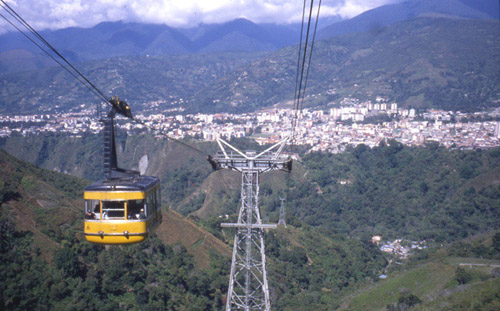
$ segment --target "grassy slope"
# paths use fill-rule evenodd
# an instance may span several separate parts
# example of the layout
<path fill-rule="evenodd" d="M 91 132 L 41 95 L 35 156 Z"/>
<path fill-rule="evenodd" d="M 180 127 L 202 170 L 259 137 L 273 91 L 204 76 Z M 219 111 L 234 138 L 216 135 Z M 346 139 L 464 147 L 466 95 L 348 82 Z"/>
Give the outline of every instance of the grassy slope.
<path fill-rule="evenodd" d="M 389 303 L 393 303 L 397 301 L 400 295 L 402 290 L 407 290 L 420 298 L 427 297 L 443 289 L 447 283 L 453 279 L 454 269 L 449 265 L 442 263 L 435 263 L 433 262 L 424 264 L 409 271 L 395 275 L 390 276 L 390 278 L 371 285 L 364 289 L 358 294 L 351 299 L 344 303 L 342 310 L 384 310 Z"/>
<path fill-rule="evenodd" d="M 207 268 L 210 263 L 210 255 L 211 251 L 215 251 L 225 256 L 229 257 L 232 254 L 230 248 L 211 234 L 180 214 L 170 209 L 163 212 L 163 222 L 157 230 L 158 237 L 165 243 L 169 245 L 173 245 L 179 243 L 186 247 L 189 253 L 196 259 L 196 263 L 199 268 Z"/>
<path fill-rule="evenodd" d="M 75 219 L 80 218 L 79 201 L 85 182 L 77 178 L 64 175 L 42 169 L 16 159 L 5 152 L 0 150 L 0 178 L 2 189 L 6 194 L 3 199 L 2 207 L 12 212 L 17 229 L 25 231 L 31 231 L 36 244 L 41 250 L 43 258 L 48 261 L 52 261 L 52 252 L 59 247 L 53 236 L 59 232 L 74 230 Z"/>
<path fill-rule="evenodd" d="M 496 310 L 500 304 L 500 278 L 491 278 L 491 272 L 495 266 L 500 265 L 500 258 L 493 259 L 449 257 L 443 249 L 432 255 L 430 259 L 422 261 L 415 266 L 406 270 L 390 274 L 387 279 L 366 285 L 344 297 L 340 310 L 386 310 L 386 306 L 397 302 L 402 295 L 410 293 L 420 298 L 423 302 L 410 309 L 412 310 Z M 468 272 L 474 275 L 473 280 L 463 285 L 457 284 L 456 273 L 460 263 L 493 265 L 491 266 L 461 266 Z"/>
<path fill-rule="evenodd" d="M 83 239 L 81 222 L 83 189 L 88 182 L 77 178 L 55 172 L 42 169 L 17 159 L 3 151 L 0 151 L 0 190 L 4 190 L 9 192 L 1 206 L 12 212 L 18 230 L 33 232 L 35 244 L 41 249 L 44 259 L 51 261 L 54 250 L 60 247 L 55 236 L 69 230 L 75 233 L 79 238 Z M 163 222 L 156 232 L 165 244 L 172 245 L 179 243 L 185 246 L 191 254 L 195 257 L 198 267 L 205 268 L 210 264 L 210 252 L 214 251 L 226 256 L 230 256 L 230 249 L 225 244 L 203 229 L 174 211 L 167 209 L 164 213 Z"/>
<path fill-rule="evenodd" d="M 459 189 L 454 193 L 453 198 L 461 194 L 465 191 L 473 187 L 476 192 L 478 192 L 483 189 L 491 185 L 495 185 L 500 183 L 500 166 L 493 169 L 478 176 L 474 178 L 466 183 Z"/>

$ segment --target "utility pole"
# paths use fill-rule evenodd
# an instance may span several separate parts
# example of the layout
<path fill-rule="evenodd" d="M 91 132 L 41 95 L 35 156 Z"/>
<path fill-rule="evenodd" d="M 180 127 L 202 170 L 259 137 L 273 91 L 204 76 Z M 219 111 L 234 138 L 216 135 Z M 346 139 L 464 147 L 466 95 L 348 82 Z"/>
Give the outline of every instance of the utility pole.
<path fill-rule="evenodd" d="M 280 209 L 280 211 L 278 225 L 281 225 L 285 227 L 286 229 L 285 213 L 284 206 L 284 202 L 286 198 L 280 196 L 279 198 L 281 202 Z"/>
<path fill-rule="evenodd" d="M 258 154 L 254 151 L 243 152 L 221 139 L 216 139 L 221 151 L 207 159 L 215 170 L 222 169 L 228 169 L 240 172 L 242 177 L 241 192 L 241 204 L 237 223 L 222 223 L 221 227 L 236 228 L 233 250 L 229 284 L 225 311 L 238 310 L 250 311 L 255 310 L 271 311 L 265 259 L 264 230 L 277 228 L 277 224 L 263 224 L 261 219 L 258 201 L 259 189 L 259 175 L 265 172 L 280 170 L 290 172 L 292 163 L 291 158 L 280 153 L 288 140 L 288 137 Z M 225 148 L 230 148 L 229 154 Z"/>

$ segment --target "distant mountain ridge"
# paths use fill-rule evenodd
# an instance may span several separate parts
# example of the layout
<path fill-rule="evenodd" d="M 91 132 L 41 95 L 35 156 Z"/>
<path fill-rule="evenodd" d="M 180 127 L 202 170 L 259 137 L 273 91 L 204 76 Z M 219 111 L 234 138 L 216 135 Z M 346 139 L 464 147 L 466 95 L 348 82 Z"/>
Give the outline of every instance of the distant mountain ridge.
<path fill-rule="evenodd" d="M 371 32 L 350 34 L 316 42 L 307 91 L 306 106 L 326 105 L 340 98 L 352 96 L 361 100 L 374 100 L 378 95 L 399 103 L 400 107 L 439 108 L 454 110 L 473 111 L 495 106 L 500 95 L 499 71 L 500 65 L 498 21 L 442 18 L 418 18 Z M 296 64 L 296 47 L 288 47 L 272 53 L 230 53 L 177 55 L 150 57 L 124 57 L 93 61 L 82 65 L 82 70 L 101 88 L 134 104 L 135 112 L 147 107 L 149 101 L 168 100 L 159 109 L 171 107 L 170 103 L 175 101 L 191 112 L 210 112 L 229 111 L 237 113 L 285 103 L 293 98 Z M 52 110 L 68 111 L 76 107 L 74 103 L 91 104 L 96 100 L 87 90 L 72 79 L 59 68 L 54 67 L 35 71 L 0 75 L 0 112 L 5 113 L 31 113 Z"/>
<path fill-rule="evenodd" d="M 144 55 L 170 55 L 204 53 L 227 52 L 269 51 L 278 49 L 298 42 L 299 28 L 293 25 L 256 24 L 242 18 L 222 24 L 202 25 L 192 29 L 176 29 L 165 25 L 121 22 L 103 22 L 91 28 L 78 28 L 74 27 L 52 31 L 42 31 L 41 34 L 68 59 L 73 62 L 77 62 L 121 56 Z M 42 68 L 41 60 L 48 61 L 47 57 L 22 35 L 16 32 L 11 32 L 0 36 L 0 72 L 14 71 L 16 66 L 8 66 L 12 60 L 12 53 L 7 54 L 15 49 L 21 54 L 31 54 L 31 66 L 25 65 L 22 69 L 31 69 Z"/>
<path fill-rule="evenodd" d="M 219 24 L 203 24 L 187 29 L 170 27 L 162 24 L 149 24 L 129 22 L 103 22 L 91 28 L 82 28 L 74 27 L 52 31 L 41 31 L 42 35 L 72 62 L 77 62 L 121 56 L 144 55 L 170 55 L 202 53 L 271 51 L 299 43 L 300 24 L 281 25 L 277 24 L 257 24 L 242 17 L 231 21 Z M 320 17 L 320 25 L 319 38 L 329 38 L 348 33 L 371 31 L 406 20 L 425 15 L 442 15 L 454 17 L 479 19 L 500 18 L 498 0 L 476 0 L 409 0 L 376 8 L 365 12 L 351 19 L 343 20 L 338 17 Z M 18 32 L 10 32 L 0 36 L 0 73 L 5 72 L 31 70 L 55 64 Z M 19 57 L 14 57 L 17 51 Z"/>
<path fill-rule="evenodd" d="M 380 28 L 421 16 L 427 16 L 431 15 L 478 19 L 482 19 L 499 18 L 499 2 L 495 0 L 483 0 L 479 1 L 473 0 L 408 0 L 402 2 L 381 6 L 365 12 L 353 18 L 330 25 L 325 27 L 319 31 L 319 38 L 330 38 L 344 34 L 358 32 L 375 31 Z"/>
<path fill-rule="evenodd" d="M 382 96 L 399 103 L 404 107 L 432 107 L 456 110 L 475 110 L 493 106 L 499 98 L 499 20 L 494 20 L 497 3 L 492 0 L 477 3 L 466 0 L 410 0 L 370 10 L 353 19 L 336 23 L 323 29 L 319 35 L 329 37 L 316 43 L 307 94 L 323 94 L 317 99 L 308 99 L 311 105 L 331 102 L 341 96 L 352 96 L 364 100 Z M 96 85 L 108 92 L 139 104 L 166 99 L 171 102 L 178 100 L 192 112 L 248 111 L 285 102 L 292 99 L 296 62 L 296 46 L 286 46 L 298 37 L 291 34 L 296 26 L 258 25 L 243 18 L 219 25 L 200 25 L 196 28 L 180 30 L 163 25 L 152 25 L 117 22 L 102 23 L 90 29 L 70 28 L 47 33 L 48 40 L 53 42 L 70 61 L 83 63 L 77 65 Z M 35 50 L 28 41 L 13 32 L 0 37 L 0 113 L 31 113 L 58 109 L 65 110 L 95 101 L 94 97 L 58 67 L 32 71 L 27 70 L 48 66 L 52 61 Z M 248 52 L 226 52 L 240 49 Z"/>
<path fill-rule="evenodd" d="M 362 100 L 374 100 L 379 95 L 404 107 L 433 108 L 468 111 L 496 107 L 499 99 L 500 45 L 498 21 L 426 17 L 406 21 L 371 32 L 347 34 L 316 43 L 310 72 L 305 106 L 327 105 L 345 97 L 353 97 Z M 190 102 L 192 111 L 250 111 L 265 106 L 282 105 L 293 98 L 296 58 L 296 47 L 288 47 L 225 75 L 210 86 L 201 90 Z"/>

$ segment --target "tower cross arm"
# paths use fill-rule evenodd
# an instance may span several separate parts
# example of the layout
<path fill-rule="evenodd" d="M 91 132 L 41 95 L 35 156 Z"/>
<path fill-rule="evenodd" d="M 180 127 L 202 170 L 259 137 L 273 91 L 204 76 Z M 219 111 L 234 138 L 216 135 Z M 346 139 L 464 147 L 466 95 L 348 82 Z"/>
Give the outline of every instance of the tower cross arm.
<path fill-rule="evenodd" d="M 284 147 L 289 140 L 289 136 L 276 143 L 258 154 L 252 151 L 243 152 L 222 139 L 218 137 L 217 142 L 221 150 L 221 151 L 212 156 L 208 156 L 207 159 L 214 170 L 224 169 L 231 169 L 239 171 L 243 168 L 250 167 L 261 172 L 273 170 L 282 170 L 290 172 L 292 167 L 292 163 L 291 158 L 287 155 L 282 153 Z M 231 149 L 230 153 L 226 150 L 226 146 Z M 248 165 L 251 161 L 252 165 Z"/>

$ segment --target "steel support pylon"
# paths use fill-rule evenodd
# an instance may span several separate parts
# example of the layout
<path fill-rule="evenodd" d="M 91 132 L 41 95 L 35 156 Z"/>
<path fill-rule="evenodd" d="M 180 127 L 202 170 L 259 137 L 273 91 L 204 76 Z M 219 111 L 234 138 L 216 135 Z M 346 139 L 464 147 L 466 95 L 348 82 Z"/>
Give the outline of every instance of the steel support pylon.
<path fill-rule="evenodd" d="M 285 197 L 279 197 L 280 201 L 281 201 L 280 210 L 278 225 L 284 226 L 286 229 L 285 212 L 284 205 Z"/>
<path fill-rule="evenodd" d="M 288 139 L 283 140 L 258 154 L 251 151 L 243 153 L 223 140 L 217 140 L 222 152 L 208 158 L 214 169 L 229 169 L 240 172 L 242 177 L 241 190 L 241 204 L 237 223 L 223 223 L 221 227 L 229 227 L 236 228 L 234 241 L 230 277 L 225 311 L 238 310 L 250 311 L 255 310 L 271 311 L 267 277 L 264 238 L 264 229 L 276 228 L 277 224 L 263 224 L 261 219 L 258 199 L 259 191 L 259 174 L 275 170 L 291 171 L 291 159 L 281 153 L 282 150 Z M 226 152 L 225 147 L 230 147 L 230 153 Z"/>

